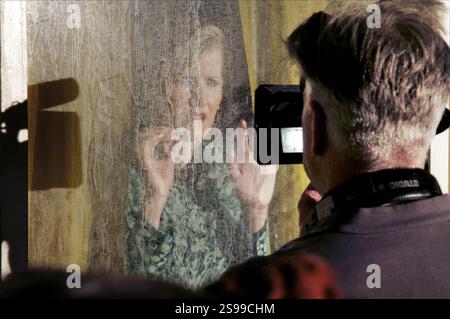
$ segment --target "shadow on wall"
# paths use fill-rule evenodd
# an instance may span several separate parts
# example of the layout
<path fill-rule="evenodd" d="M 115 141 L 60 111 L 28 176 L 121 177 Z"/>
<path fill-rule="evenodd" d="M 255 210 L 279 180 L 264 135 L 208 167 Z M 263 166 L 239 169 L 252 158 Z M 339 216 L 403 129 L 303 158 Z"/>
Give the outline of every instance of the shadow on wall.
<path fill-rule="evenodd" d="M 0 241 L 6 240 L 10 246 L 9 255 L 9 261 L 12 271 L 22 271 L 27 268 L 28 260 L 28 190 L 42 190 L 59 187 L 64 188 L 78 187 L 81 183 L 80 136 L 80 128 L 78 116 L 74 113 L 49 111 L 49 108 L 75 100 L 79 94 L 78 84 L 74 79 L 70 78 L 29 86 L 29 98 L 37 108 L 35 128 L 30 137 L 34 142 L 30 142 L 35 151 L 30 173 L 30 187 L 28 187 L 28 140 L 19 138 L 21 132 L 28 129 L 28 113 L 29 109 L 27 100 L 13 105 L 1 114 L 1 173 L 1 209 L 0 222 L 1 226 Z"/>
<path fill-rule="evenodd" d="M 75 188 L 81 185 L 82 181 L 81 166 L 81 147 L 80 126 L 79 119 L 76 113 L 72 112 L 61 112 L 49 110 L 50 108 L 70 102 L 76 99 L 79 94 L 79 87 L 77 82 L 72 78 L 57 80 L 38 84 L 28 87 L 29 100 L 33 102 L 33 107 L 36 107 L 36 114 L 35 141 L 31 144 L 33 148 L 33 159 L 31 171 L 31 190 L 44 190 L 52 188 Z"/>
<path fill-rule="evenodd" d="M 27 129 L 27 100 L 14 104 L 1 114 L 0 173 L 0 187 L 1 199 L 0 203 L 1 207 L 0 212 L 0 242 L 7 241 L 9 245 L 9 262 L 11 270 L 25 270 L 27 266 L 27 234 L 28 221 L 27 198 L 27 185 L 28 145 L 27 141 L 19 141 L 19 133 L 23 130 Z"/>

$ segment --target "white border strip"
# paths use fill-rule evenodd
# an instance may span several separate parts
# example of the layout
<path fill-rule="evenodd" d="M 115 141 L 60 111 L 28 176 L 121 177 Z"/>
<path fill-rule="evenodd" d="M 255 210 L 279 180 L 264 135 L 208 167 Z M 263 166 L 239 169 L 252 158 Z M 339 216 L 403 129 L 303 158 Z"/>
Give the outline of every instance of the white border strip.
<path fill-rule="evenodd" d="M 431 146 L 430 157 L 430 168 L 431 172 L 437 179 L 444 193 L 448 193 L 449 189 L 449 141 L 449 130 L 448 130 L 436 136 L 433 141 Z M 448 9 L 445 17 L 442 17 L 445 19 L 446 33 L 446 37 L 449 44 L 450 42 L 450 0 L 446 0 L 442 2 L 444 2 L 447 6 Z"/>
<path fill-rule="evenodd" d="M 14 102 L 21 102 L 27 98 L 27 49 L 26 18 L 26 1 L 0 1 L 1 9 L 1 29 L 1 94 L 1 110 L 4 111 Z"/>

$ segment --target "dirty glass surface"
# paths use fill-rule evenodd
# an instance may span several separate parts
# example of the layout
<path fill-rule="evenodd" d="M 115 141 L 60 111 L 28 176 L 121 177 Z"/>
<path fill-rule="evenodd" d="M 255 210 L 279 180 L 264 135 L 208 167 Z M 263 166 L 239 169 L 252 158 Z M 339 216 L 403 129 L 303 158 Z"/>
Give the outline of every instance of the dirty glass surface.
<path fill-rule="evenodd" d="M 326 1 L 197 1 L 146 1 L 27 1 L 27 30 L 30 157 L 29 165 L 30 265 L 59 267 L 77 263 L 84 270 L 106 271 L 161 278 L 195 288 L 210 283 L 228 267 L 256 255 L 267 254 L 298 235 L 297 199 L 308 182 L 301 166 L 279 167 L 277 174 L 261 174 L 253 164 L 231 165 L 227 161 L 241 142 L 247 146 L 245 136 L 231 134 L 227 141 L 227 130 L 253 125 L 252 93 L 259 84 L 297 83 L 299 77 L 294 65 L 288 65 L 283 41 L 298 24 L 311 13 L 324 7 Z M 268 210 L 268 218 L 252 218 L 263 215 Z M 235 146 L 227 144 L 231 138 Z"/>
<path fill-rule="evenodd" d="M 132 71 L 133 75 L 132 128 L 132 140 L 135 158 L 130 159 L 129 192 L 130 212 L 127 217 L 128 247 L 128 265 L 131 273 L 155 275 L 194 287 L 211 282 L 227 268 L 252 256 L 268 252 L 268 230 L 254 235 L 251 231 L 245 215 L 247 209 L 226 160 L 225 128 L 236 128 L 242 118 L 252 125 L 251 100 L 242 34 L 237 3 L 216 1 L 200 2 L 169 2 L 135 2 L 132 36 Z M 197 145 L 193 145 L 188 151 L 193 153 L 182 163 L 173 165 L 171 157 L 171 133 L 178 128 L 186 130 L 187 142 L 193 141 L 200 135 Z M 258 191 L 251 180 L 244 188 L 249 191 Z M 212 161 L 201 157 L 207 154 L 211 147 Z M 208 129 L 217 128 L 218 134 L 208 135 Z M 199 127 L 199 135 L 195 133 L 195 125 Z"/>

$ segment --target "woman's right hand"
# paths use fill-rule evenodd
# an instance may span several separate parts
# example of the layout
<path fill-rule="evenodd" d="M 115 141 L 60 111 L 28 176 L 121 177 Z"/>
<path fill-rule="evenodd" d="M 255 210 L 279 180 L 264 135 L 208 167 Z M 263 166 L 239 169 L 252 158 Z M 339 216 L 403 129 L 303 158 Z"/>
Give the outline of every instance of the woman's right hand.
<path fill-rule="evenodd" d="M 159 229 L 161 215 L 166 203 L 168 195 L 174 179 L 174 164 L 171 158 L 171 150 L 172 142 L 170 138 L 171 128 L 154 129 L 156 128 L 148 128 L 141 131 L 139 135 L 139 158 L 145 181 L 146 189 L 146 194 L 144 202 L 144 214 L 153 227 Z"/>

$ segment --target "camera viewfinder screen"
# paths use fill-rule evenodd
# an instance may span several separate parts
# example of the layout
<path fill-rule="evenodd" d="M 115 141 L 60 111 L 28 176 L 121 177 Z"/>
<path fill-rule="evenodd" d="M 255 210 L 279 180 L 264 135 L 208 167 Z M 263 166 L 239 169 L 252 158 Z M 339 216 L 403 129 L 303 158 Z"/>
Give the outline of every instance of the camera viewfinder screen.
<path fill-rule="evenodd" d="M 291 128 L 281 128 L 281 134 L 282 152 L 285 153 L 302 153 L 303 151 L 303 139 L 302 128 L 300 127 L 295 127 Z"/>

